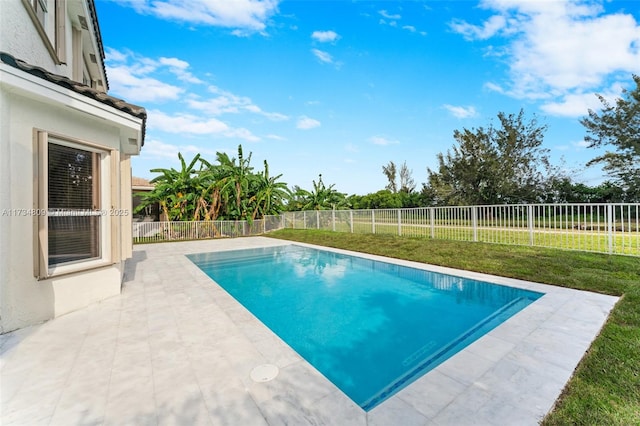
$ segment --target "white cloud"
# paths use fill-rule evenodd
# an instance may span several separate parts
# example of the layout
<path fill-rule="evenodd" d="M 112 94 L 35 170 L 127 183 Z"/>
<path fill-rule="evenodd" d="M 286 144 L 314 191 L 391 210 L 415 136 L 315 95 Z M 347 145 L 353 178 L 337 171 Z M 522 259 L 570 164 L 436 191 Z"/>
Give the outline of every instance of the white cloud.
<path fill-rule="evenodd" d="M 333 63 L 333 59 L 331 55 L 328 52 L 319 50 L 320 49 L 312 49 L 311 51 L 317 59 L 324 63 Z"/>
<path fill-rule="evenodd" d="M 225 138 L 226 137 L 243 139 L 252 142 L 256 142 L 260 140 L 260 138 L 253 134 L 248 129 L 242 128 L 233 128 L 224 133 Z"/>
<path fill-rule="evenodd" d="M 278 12 L 278 6 L 279 0 L 182 0 L 178 2 L 166 0 L 123 0 L 122 3 L 128 4 L 139 13 L 153 15 L 163 19 L 184 22 L 192 24 L 216 26 L 237 29 L 233 32 L 237 35 L 243 35 L 248 31 L 264 31 L 266 24 L 272 15 Z"/>
<path fill-rule="evenodd" d="M 177 158 L 177 153 L 180 152 L 180 148 L 178 146 L 164 143 L 160 141 L 151 139 L 146 141 L 143 149 L 142 154 L 146 158 L 150 157 L 157 158 L 164 158 L 173 159 Z"/>
<path fill-rule="evenodd" d="M 212 118 L 206 120 L 193 115 L 181 113 L 170 115 L 158 110 L 150 110 L 148 113 L 148 126 L 153 129 L 171 133 L 196 134 L 221 134 L 230 130 L 229 126 L 218 119 Z"/>
<path fill-rule="evenodd" d="M 215 135 L 224 137 L 239 138 L 249 141 L 258 141 L 260 138 L 252 134 L 249 130 L 241 128 L 232 128 L 225 123 L 215 118 L 210 118 L 206 119 L 194 115 L 181 113 L 170 115 L 158 110 L 150 110 L 148 113 L 148 120 L 147 124 L 150 129 L 177 134 L 204 135 Z"/>
<path fill-rule="evenodd" d="M 640 63 L 640 27 L 630 15 L 610 15 L 602 17 L 595 17 L 582 21 L 568 17 L 558 18 L 556 24 L 561 30 L 541 23 L 533 24 L 528 33 L 513 46 L 513 60 L 511 64 L 511 72 L 514 80 L 519 77 L 524 84 L 516 85 L 516 91 L 522 93 L 544 91 L 548 88 L 560 91 L 597 86 L 601 84 L 608 74 L 619 72 L 636 72 Z"/>
<path fill-rule="evenodd" d="M 252 141 L 261 139 L 245 129 L 231 128 L 216 118 L 202 119 L 202 115 L 213 117 L 228 113 L 248 113 L 262 116 L 272 121 L 284 121 L 290 119 L 287 115 L 276 112 L 265 111 L 248 97 L 235 95 L 216 86 L 209 86 L 207 90 L 215 95 L 207 100 L 193 93 L 188 93 L 185 88 L 163 82 L 160 78 L 167 78 L 166 70 L 182 82 L 203 83 L 188 71 L 189 63 L 178 58 L 159 57 L 157 60 L 138 56 L 130 52 L 123 52 L 107 48 L 108 55 L 107 66 L 111 89 L 120 96 L 132 102 L 157 102 L 181 100 L 180 105 L 197 110 L 197 116 L 185 113 L 168 116 L 158 111 L 150 114 L 148 126 L 151 131 L 158 130 L 175 133 L 182 132 L 189 134 L 216 134 L 226 137 L 232 137 Z"/>
<path fill-rule="evenodd" d="M 580 94 L 570 94 L 563 96 L 559 102 L 550 102 L 544 103 L 541 107 L 542 111 L 554 116 L 577 117 L 584 116 L 588 113 L 588 109 L 597 109 L 600 104 L 596 96 L 592 93 L 584 93 Z"/>
<path fill-rule="evenodd" d="M 296 128 L 306 130 L 321 126 L 321 123 L 317 120 L 304 116 L 303 116 L 299 118 Z"/>
<path fill-rule="evenodd" d="M 227 113 L 239 113 L 241 109 L 246 109 L 252 105 L 250 99 L 236 96 L 231 94 L 227 94 L 205 100 L 191 99 L 186 100 L 187 105 L 191 108 L 213 115 L 221 115 Z"/>
<path fill-rule="evenodd" d="M 189 73 L 189 63 L 174 57 L 162 57 L 155 59 L 139 56 L 132 52 L 107 49 L 107 67 L 112 91 L 131 102 L 149 103 L 168 101 L 174 101 L 171 106 L 179 112 L 169 114 L 166 110 L 149 109 L 147 127 L 151 135 L 155 131 L 188 135 L 212 135 L 222 138 L 231 138 L 249 141 L 260 141 L 259 137 L 246 128 L 230 126 L 216 117 L 225 114 L 247 114 L 258 115 L 272 121 L 281 121 L 290 120 L 289 116 L 276 112 L 265 111 L 248 97 L 237 95 L 213 85 L 208 87 L 209 97 L 200 93 L 188 92 L 186 83 L 204 83 Z M 170 79 L 180 85 L 166 83 L 160 79 Z M 188 112 L 189 108 L 197 112 Z"/>
<path fill-rule="evenodd" d="M 478 114 L 474 106 L 457 106 L 446 104 L 442 106 L 447 110 L 454 116 L 457 118 L 467 118 L 474 117 Z"/>
<path fill-rule="evenodd" d="M 337 41 L 340 37 L 336 32 L 332 31 L 314 31 L 311 36 L 313 39 L 319 42 L 332 42 Z"/>
<path fill-rule="evenodd" d="M 541 109 L 548 114 L 557 116 L 574 117 L 582 117 L 587 115 L 589 109 L 593 110 L 597 110 L 602 107 L 602 104 L 597 96 L 590 91 L 585 93 L 570 93 L 558 98 L 561 100 L 547 102 L 542 104 Z M 622 85 L 616 83 L 609 88 L 604 90 L 600 93 L 608 102 L 613 104 L 623 89 Z"/>
<path fill-rule="evenodd" d="M 106 48 L 106 66 L 111 90 L 129 101 L 136 102 L 159 102 L 178 99 L 184 93 L 184 89 L 160 80 L 160 74 L 164 71 L 170 71 L 179 81 L 199 84 L 203 82 L 188 71 L 189 63 L 180 59 L 161 57 L 157 60 L 151 58 L 141 57 L 129 51 L 119 51 L 115 49 Z"/>
<path fill-rule="evenodd" d="M 499 85 L 495 83 L 491 82 L 487 82 L 482 86 L 486 89 L 490 91 L 492 91 L 500 93 L 505 93 L 505 90 Z"/>
<path fill-rule="evenodd" d="M 255 105 L 249 97 L 242 96 L 238 96 L 228 91 L 223 90 L 216 86 L 209 86 L 208 90 L 213 93 L 220 96 L 205 100 L 200 100 L 197 98 L 186 99 L 186 103 L 190 108 L 199 110 L 215 116 L 227 113 L 234 113 L 249 112 L 261 115 L 273 121 L 281 121 L 288 120 L 289 117 L 280 113 L 263 111 L 259 106 Z"/>
<path fill-rule="evenodd" d="M 369 139 L 373 144 L 383 146 L 391 145 L 395 144 L 399 144 L 400 142 L 396 140 L 391 140 L 384 137 L 378 136 L 374 136 Z"/>
<path fill-rule="evenodd" d="M 107 73 L 109 77 L 110 92 L 114 92 L 128 101 L 133 102 L 159 102 L 178 99 L 180 95 L 185 91 L 182 88 L 165 83 L 157 79 L 149 77 L 138 77 L 136 71 L 126 66 L 117 66 L 115 67 L 107 66 Z"/>
<path fill-rule="evenodd" d="M 265 136 L 265 138 L 273 140 L 284 141 L 288 140 L 284 137 L 277 135 L 273 134 L 269 134 Z"/>
<path fill-rule="evenodd" d="M 185 61 L 175 58 L 171 58 L 161 57 L 158 62 L 164 65 L 167 65 L 173 68 L 180 69 L 185 69 L 189 67 L 189 63 Z"/>
<path fill-rule="evenodd" d="M 388 25 L 392 27 L 396 27 L 396 29 L 398 25 L 397 21 L 392 20 L 390 21 L 386 21 L 386 20 L 381 18 L 379 21 L 379 24 L 382 25 Z"/>
<path fill-rule="evenodd" d="M 412 25 L 404 25 L 400 27 L 397 21 L 403 18 L 400 14 L 391 14 L 385 10 L 381 10 L 377 13 L 383 17 L 377 22 L 381 25 L 388 25 L 392 27 L 398 28 L 402 28 L 402 29 L 413 33 L 417 33 L 424 36 L 427 35 L 425 31 L 418 31 L 416 27 Z"/>
<path fill-rule="evenodd" d="M 351 143 L 349 143 L 345 145 L 345 150 L 348 152 L 356 153 L 360 151 L 359 150 L 357 146 Z"/>
<path fill-rule="evenodd" d="M 274 112 L 265 112 L 258 108 L 258 109 L 257 113 L 264 116 L 265 117 L 272 121 L 285 121 L 289 119 L 289 116 L 280 113 Z"/>
<path fill-rule="evenodd" d="M 397 14 L 391 14 L 386 11 L 388 10 L 382 10 L 378 11 L 378 13 L 385 18 L 391 20 L 398 20 L 402 18 L 401 15 Z"/>
<path fill-rule="evenodd" d="M 501 84 L 505 94 L 519 99 L 544 100 L 543 110 L 551 115 L 576 116 L 590 104 L 588 93 L 600 92 L 613 81 L 628 78 L 640 69 L 640 26 L 632 14 L 621 12 L 605 14 L 601 2 L 594 0 L 584 0 L 579 2 L 553 1 L 484 0 L 480 6 L 498 12 L 481 25 L 472 25 L 462 21 L 455 21 L 450 27 L 463 34 L 466 39 L 484 39 L 498 35 L 503 36 L 507 42 L 501 61 L 506 61 L 509 68 L 508 80 Z M 615 2 L 611 2 L 608 7 L 615 7 Z M 493 89 L 501 87 L 494 83 Z"/>
<path fill-rule="evenodd" d="M 106 60 L 111 61 L 120 62 L 124 62 L 127 58 L 127 54 L 123 52 L 121 52 L 115 49 L 107 47 L 106 49 L 105 47 L 105 52 Z"/>
<path fill-rule="evenodd" d="M 482 40 L 490 38 L 496 34 L 506 26 L 506 17 L 499 15 L 495 15 L 491 17 L 480 26 L 470 24 L 464 21 L 455 20 L 450 24 L 450 28 L 455 32 L 462 34 L 467 40 L 473 40 L 478 39 Z"/>
<path fill-rule="evenodd" d="M 562 145 L 557 145 L 553 148 L 560 151 L 582 151 L 587 148 L 589 147 L 590 143 L 584 140 L 579 140 L 581 141 L 573 141 L 568 144 Z"/>
<path fill-rule="evenodd" d="M 142 155 L 146 158 L 164 158 L 172 160 L 177 160 L 178 158 L 177 154 L 182 153 L 185 157 L 185 161 L 190 161 L 195 154 L 215 156 L 217 151 L 192 145 L 178 145 L 170 144 L 154 139 L 146 141 L 141 155 Z"/>
<path fill-rule="evenodd" d="M 189 63 L 176 58 L 168 58 L 162 57 L 158 59 L 160 64 L 168 66 L 170 71 L 176 76 L 179 80 L 191 83 L 200 84 L 204 82 L 191 74 L 187 69 L 190 66 Z"/>

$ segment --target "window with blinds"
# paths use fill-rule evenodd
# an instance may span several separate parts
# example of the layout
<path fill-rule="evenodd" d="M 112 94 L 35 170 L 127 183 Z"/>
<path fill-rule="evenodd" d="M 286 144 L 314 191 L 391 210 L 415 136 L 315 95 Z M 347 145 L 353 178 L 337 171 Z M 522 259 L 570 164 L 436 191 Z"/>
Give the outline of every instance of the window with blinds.
<path fill-rule="evenodd" d="M 99 182 L 100 178 L 100 154 L 78 148 L 52 143 L 48 143 L 48 208 L 47 212 L 48 230 L 48 267 L 100 257 L 101 214 Z"/>

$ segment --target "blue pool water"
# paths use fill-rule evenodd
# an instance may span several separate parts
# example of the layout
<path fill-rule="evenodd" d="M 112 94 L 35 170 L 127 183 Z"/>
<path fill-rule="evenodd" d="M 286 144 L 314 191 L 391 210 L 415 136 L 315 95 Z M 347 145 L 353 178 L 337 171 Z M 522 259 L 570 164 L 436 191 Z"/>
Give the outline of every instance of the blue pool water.
<path fill-rule="evenodd" d="M 365 410 L 369 410 L 453 355 L 543 295 L 535 292 L 442 274 L 320 250 L 293 245 L 277 247 L 188 255 L 190 259 L 291 347 Z"/>

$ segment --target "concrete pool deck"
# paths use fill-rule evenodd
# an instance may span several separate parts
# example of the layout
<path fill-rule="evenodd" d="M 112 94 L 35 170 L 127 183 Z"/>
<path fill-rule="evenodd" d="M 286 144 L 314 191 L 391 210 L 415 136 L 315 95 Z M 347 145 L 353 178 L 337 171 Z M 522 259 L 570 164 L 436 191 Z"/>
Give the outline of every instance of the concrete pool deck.
<path fill-rule="evenodd" d="M 74 425 L 78 424 L 133 425 L 403 425 L 536 425 L 552 406 L 619 298 L 604 295 L 397 260 L 391 262 L 547 293 L 542 298 L 369 412 L 361 409 L 186 258 L 183 254 L 290 244 L 290 242 L 263 237 L 140 245 L 134 246 L 134 257 L 128 261 L 122 294 L 42 324 L 0 335 L 0 423 L 4 425 Z M 250 378 L 251 370 L 264 363 L 279 366 L 279 375 L 269 382 L 256 382 Z"/>

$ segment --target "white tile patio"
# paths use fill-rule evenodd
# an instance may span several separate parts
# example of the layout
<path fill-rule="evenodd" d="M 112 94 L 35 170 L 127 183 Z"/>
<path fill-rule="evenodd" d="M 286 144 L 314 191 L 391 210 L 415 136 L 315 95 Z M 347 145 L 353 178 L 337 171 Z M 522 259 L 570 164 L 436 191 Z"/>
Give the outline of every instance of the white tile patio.
<path fill-rule="evenodd" d="M 535 425 L 549 410 L 602 325 L 618 298 L 402 261 L 396 263 L 546 292 L 545 296 L 368 413 L 361 409 L 187 259 L 183 254 L 285 244 L 289 242 L 262 237 L 135 246 L 133 259 L 127 263 L 123 294 L 45 323 L 0 336 L 0 371 L 1 421 L 3 425 L 262 425 L 457 425 Z M 251 369 L 265 363 L 278 365 L 280 372 L 274 380 L 261 383 L 250 379 Z"/>

